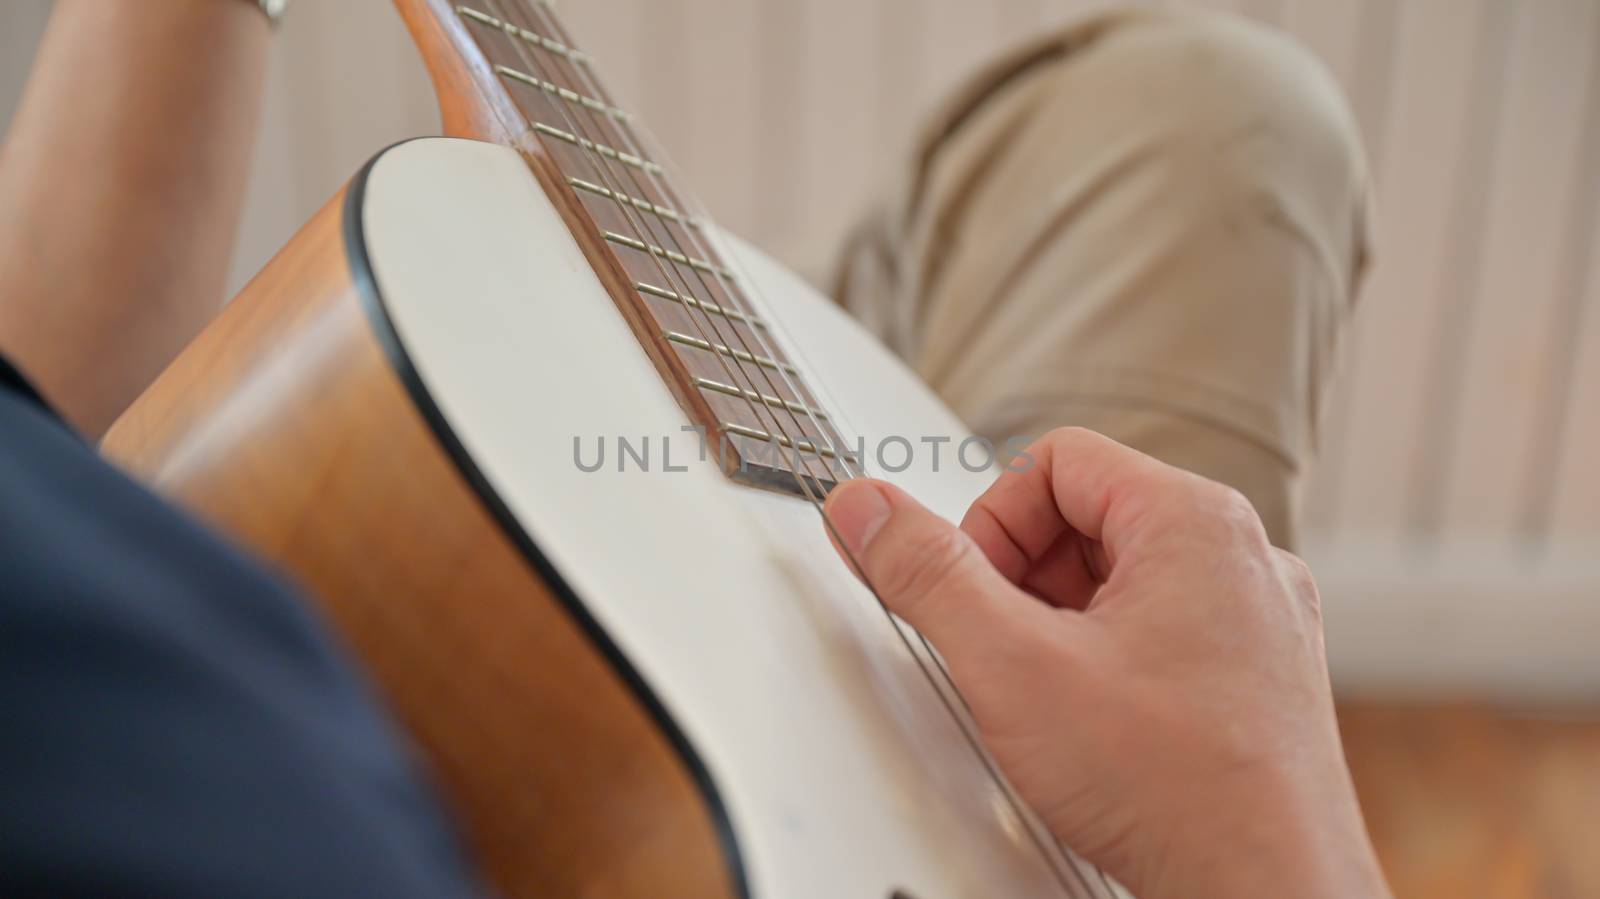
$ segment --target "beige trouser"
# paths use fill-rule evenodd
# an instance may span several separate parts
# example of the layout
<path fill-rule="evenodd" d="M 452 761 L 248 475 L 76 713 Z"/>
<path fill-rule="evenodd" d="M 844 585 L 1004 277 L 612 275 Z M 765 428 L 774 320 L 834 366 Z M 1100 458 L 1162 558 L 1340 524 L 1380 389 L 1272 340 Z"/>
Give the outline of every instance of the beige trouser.
<path fill-rule="evenodd" d="M 1317 418 L 1366 256 L 1367 173 L 1354 119 L 1326 70 L 1288 39 L 1243 20 L 1211 14 L 1142 11 L 1102 14 L 1006 55 L 959 91 L 930 122 L 897 195 L 856 232 L 840 264 L 835 296 L 915 368 L 976 432 L 997 441 L 1071 424 L 1089 427 L 1179 466 L 1234 486 L 1251 499 L 1278 545 L 1292 545 L 1298 483 L 1314 453 Z"/>

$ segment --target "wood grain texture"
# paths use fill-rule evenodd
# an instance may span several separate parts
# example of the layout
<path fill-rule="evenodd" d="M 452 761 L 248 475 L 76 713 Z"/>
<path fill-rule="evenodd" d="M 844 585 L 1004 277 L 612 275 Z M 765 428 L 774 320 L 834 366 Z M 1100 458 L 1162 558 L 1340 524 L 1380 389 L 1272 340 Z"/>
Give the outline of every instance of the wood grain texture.
<path fill-rule="evenodd" d="M 452 134 L 518 148 L 567 223 L 613 299 L 690 419 L 720 450 L 717 457 L 734 480 L 791 493 L 823 493 L 849 472 L 832 449 L 817 454 L 809 448 L 831 446 L 844 452 L 844 440 L 825 418 L 794 410 L 821 407 L 777 343 L 746 323 L 754 317 L 744 289 L 703 231 L 687 224 L 694 211 L 684 190 L 654 164 L 652 145 L 580 58 L 581 50 L 553 15 L 522 0 L 478 0 L 460 5 L 436 0 L 396 0 L 434 77 L 446 127 Z M 704 387 L 704 378 L 732 388 L 733 396 Z M 715 352 L 685 348 L 692 341 L 724 350 Z M 777 441 L 753 442 L 751 434 L 777 434 Z"/>
<path fill-rule="evenodd" d="M 465 23 L 453 13 L 451 4 L 442 0 L 394 0 L 394 5 L 407 26 L 428 70 L 438 102 L 446 135 L 521 147 L 529 130 L 524 118 L 506 93 L 498 89 L 491 65 L 468 34 Z"/>
<path fill-rule="evenodd" d="M 1340 703 L 1340 720 L 1347 756 L 1374 842 L 1396 895 L 1408 899 L 1571 899 L 1600 895 L 1600 817 L 1600 709 L 1564 716 L 1517 715 L 1486 707 L 1463 705 L 1403 705 L 1348 701 Z"/>
<path fill-rule="evenodd" d="M 105 441 L 106 454 L 137 476 L 292 574 L 322 605 L 339 632 L 361 658 L 390 707 L 419 743 L 492 883 L 507 896 L 732 897 L 716 830 L 693 781 L 661 732 L 499 526 L 441 448 L 373 333 L 344 253 L 340 200 L 334 200 L 120 420 Z"/>

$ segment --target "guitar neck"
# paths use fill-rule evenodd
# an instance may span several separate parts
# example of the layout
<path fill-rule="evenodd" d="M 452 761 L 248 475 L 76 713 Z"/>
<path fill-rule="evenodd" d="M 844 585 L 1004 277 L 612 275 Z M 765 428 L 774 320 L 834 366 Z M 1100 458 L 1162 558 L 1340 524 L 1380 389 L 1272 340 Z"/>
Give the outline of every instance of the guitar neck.
<path fill-rule="evenodd" d="M 600 81 L 594 60 L 577 46 L 545 0 L 470 0 L 461 4 L 430 0 L 396 0 L 431 67 L 451 134 L 506 143 L 522 151 L 661 375 L 730 476 L 738 481 L 818 499 L 840 480 L 860 472 L 857 460 L 748 293 L 706 220 L 694 213 L 686 193 L 652 151 L 654 145 L 634 116 L 619 106 Z"/>

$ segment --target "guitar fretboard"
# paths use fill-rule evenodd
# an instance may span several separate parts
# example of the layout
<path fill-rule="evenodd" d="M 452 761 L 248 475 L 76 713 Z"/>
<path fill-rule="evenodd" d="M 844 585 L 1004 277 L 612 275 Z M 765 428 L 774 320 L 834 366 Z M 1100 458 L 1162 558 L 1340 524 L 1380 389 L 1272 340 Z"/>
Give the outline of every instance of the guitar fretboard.
<path fill-rule="evenodd" d="M 818 498 L 838 481 L 860 472 L 859 461 L 751 301 L 748 286 L 719 253 L 707 223 L 692 213 L 664 167 L 651 158 L 650 144 L 630 113 L 618 107 L 596 77 L 592 60 L 576 47 L 543 0 L 475 0 L 454 8 L 499 83 L 526 122 L 526 151 L 543 156 L 560 181 L 558 202 L 624 314 L 695 425 L 704 429 L 708 446 L 734 480 Z"/>

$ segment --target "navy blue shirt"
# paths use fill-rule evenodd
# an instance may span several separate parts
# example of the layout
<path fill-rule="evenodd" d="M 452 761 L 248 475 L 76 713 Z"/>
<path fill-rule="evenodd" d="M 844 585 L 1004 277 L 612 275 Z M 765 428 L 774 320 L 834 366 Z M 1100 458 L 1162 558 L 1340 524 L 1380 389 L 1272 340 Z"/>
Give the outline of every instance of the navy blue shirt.
<path fill-rule="evenodd" d="M 218 897 L 454 897 L 474 894 L 474 882 L 457 839 L 408 748 L 304 601 L 248 557 L 118 473 L 60 421 L 17 373 L 0 359 L 0 739 L 0 895 Z"/>

